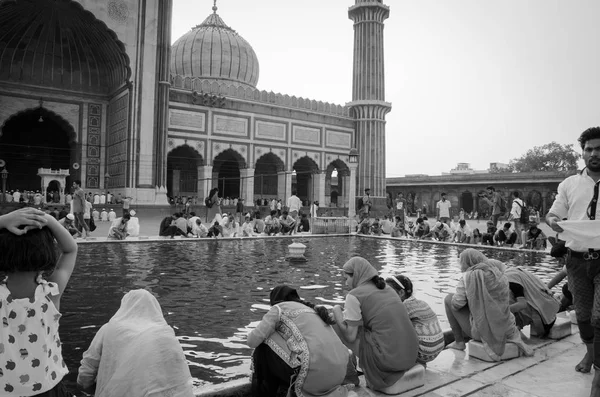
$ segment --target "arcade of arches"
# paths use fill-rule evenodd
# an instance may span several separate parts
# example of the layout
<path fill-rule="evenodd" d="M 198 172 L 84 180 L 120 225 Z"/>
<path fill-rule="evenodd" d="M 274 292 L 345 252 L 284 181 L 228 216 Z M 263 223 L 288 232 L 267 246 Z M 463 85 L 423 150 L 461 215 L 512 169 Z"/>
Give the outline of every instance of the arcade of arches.
<path fill-rule="evenodd" d="M 447 199 L 452 203 L 452 215 L 457 215 L 461 208 L 467 213 L 476 212 L 482 217 L 491 213 L 491 209 L 485 200 L 481 199 L 479 195 L 485 193 L 487 186 L 492 186 L 506 199 L 508 211 L 512 204 L 512 192 L 517 192 L 527 205 L 540 211 L 542 215 L 547 213 L 555 199 L 558 184 L 564 180 L 568 175 L 550 172 L 540 173 L 526 173 L 453 176 L 449 177 L 416 177 L 394 178 L 388 179 L 387 190 L 395 198 L 398 192 L 402 192 L 407 200 L 407 206 L 410 213 L 415 213 L 419 209 L 430 216 L 436 213 L 436 204 L 440 199 L 442 191 L 447 193 Z"/>
<path fill-rule="evenodd" d="M 186 144 L 176 147 L 168 153 L 167 170 L 167 193 L 169 197 L 197 197 L 201 202 L 212 187 L 219 187 L 219 196 L 232 198 L 239 197 L 254 202 L 259 199 L 281 199 L 285 202 L 293 190 L 297 191 L 298 197 L 306 204 L 319 200 L 321 205 L 348 208 L 350 170 L 344 162 L 338 159 L 330 163 L 326 170 L 321 171 L 316 163 L 308 157 L 302 157 L 294 163 L 291 170 L 286 171 L 285 163 L 273 153 L 266 153 L 257 160 L 254 169 L 247 169 L 245 159 L 234 150 L 228 149 L 215 156 L 211 165 L 206 165 L 198 152 Z"/>

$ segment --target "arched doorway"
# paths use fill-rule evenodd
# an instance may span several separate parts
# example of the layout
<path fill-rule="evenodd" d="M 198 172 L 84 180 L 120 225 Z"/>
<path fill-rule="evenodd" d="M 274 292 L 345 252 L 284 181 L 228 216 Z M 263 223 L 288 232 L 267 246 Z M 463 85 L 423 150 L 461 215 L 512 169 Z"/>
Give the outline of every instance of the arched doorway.
<path fill-rule="evenodd" d="M 473 205 L 473 196 L 472 192 L 468 191 L 461 193 L 460 207 L 466 212 L 464 213 L 470 213 L 474 210 Z"/>
<path fill-rule="evenodd" d="M 59 201 L 59 193 L 61 190 L 61 183 L 55 180 L 51 180 L 46 187 L 46 192 L 45 190 L 46 198 L 46 202 L 51 203 L 58 203 Z"/>
<path fill-rule="evenodd" d="M 170 152 L 167 157 L 167 195 L 170 197 L 180 197 L 178 196 L 192 197 L 197 196 L 198 188 L 198 167 L 203 166 L 203 161 L 202 156 L 190 146 L 186 145 L 182 145 L 177 147 Z"/>
<path fill-rule="evenodd" d="M 295 162 L 293 166 L 295 173 L 292 177 L 292 190 L 297 190 L 297 195 L 303 202 L 306 201 L 312 202 L 319 199 L 317 197 L 313 197 L 317 191 L 317 187 L 313 185 L 315 182 L 315 178 L 313 178 L 313 174 L 319 171 L 318 165 L 313 160 L 306 156 L 304 156 Z M 285 194 L 290 195 L 292 192 L 280 192 L 280 194 Z M 321 203 L 322 206 L 325 203 Z"/>
<path fill-rule="evenodd" d="M 285 166 L 282 160 L 273 153 L 269 152 L 260 157 L 256 162 L 254 178 L 254 192 L 255 198 L 278 198 L 278 173 L 284 171 Z"/>
<path fill-rule="evenodd" d="M 7 183 L 7 190 L 41 190 L 41 183 L 38 174 L 38 168 L 65 169 L 74 171 L 72 167 L 76 160 L 76 150 L 75 133 L 71 125 L 59 116 L 43 108 L 34 108 L 18 113 L 9 118 L 0 130 L 0 158 L 6 162 L 6 168 L 9 172 Z M 79 176 L 71 174 L 67 181 L 67 186 Z"/>
<path fill-rule="evenodd" d="M 241 190 L 240 169 L 245 168 L 246 164 L 245 161 L 241 155 L 232 149 L 227 149 L 219 154 L 213 161 L 213 174 L 217 174 L 217 187 L 219 188 L 220 196 L 232 198 L 241 197 Z"/>
<path fill-rule="evenodd" d="M 329 164 L 325 172 L 325 190 L 326 202 L 328 196 L 331 204 L 339 207 L 344 206 L 345 198 L 345 194 L 350 194 L 346 190 L 345 181 L 350 174 L 350 170 L 344 162 L 339 159 L 336 159 Z"/>

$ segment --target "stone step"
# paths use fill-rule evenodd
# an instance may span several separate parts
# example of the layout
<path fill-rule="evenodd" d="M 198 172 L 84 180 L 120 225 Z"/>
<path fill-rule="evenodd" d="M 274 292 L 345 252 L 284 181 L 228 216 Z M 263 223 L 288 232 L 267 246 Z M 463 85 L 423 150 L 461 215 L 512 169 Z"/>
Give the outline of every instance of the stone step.
<path fill-rule="evenodd" d="M 468 342 L 468 353 L 470 357 L 474 357 L 483 361 L 491 362 L 495 362 L 484 349 L 483 343 L 479 341 L 474 341 L 472 340 Z M 501 357 L 501 361 L 507 360 L 519 357 L 520 353 L 518 348 L 515 344 L 511 343 L 506 343 L 505 350 Z"/>
<path fill-rule="evenodd" d="M 423 365 L 417 364 L 410 369 L 406 371 L 402 377 L 393 385 L 383 389 L 375 390 L 379 392 L 388 395 L 397 395 L 420 387 L 424 386 L 425 382 L 425 369 Z"/>
<path fill-rule="evenodd" d="M 556 320 L 548 336 L 551 339 L 561 339 L 568 336 L 572 334 L 572 325 L 570 316 L 565 312 L 561 312 L 557 314 Z"/>

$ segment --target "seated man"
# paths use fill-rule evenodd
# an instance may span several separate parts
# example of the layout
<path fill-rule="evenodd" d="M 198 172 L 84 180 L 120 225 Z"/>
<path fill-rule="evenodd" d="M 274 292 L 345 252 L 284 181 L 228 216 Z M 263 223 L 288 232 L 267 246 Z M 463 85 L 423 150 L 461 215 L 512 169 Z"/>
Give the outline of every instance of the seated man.
<path fill-rule="evenodd" d="M 426 223 L 424 218 L 417 218 L 416 223 L 415 237 L 419 239 L 424 239 L 429 238 L 431 237 L 431 233 L 429 224 L 427 222 Z"/>
<path fill-rule="evenodd" d="M 118 218 L 114 221 L 109 230 L 108 235 L 108 239 L 121 240 L 125 240 L 128 234 L 127 231 L 128 222 L 130 219 L 130 214 L 124 214 L 123 217 Z"/>
<path fill-rule="evenodd" d="M 58 222 L 74 237 L 81 237 L 81 233 L 79 231 L 75 226 L 75 221 L 74 223 L 75 218 L 73 214 L 68 214 Z"/>
<path fill-rule="evenodd" d="M 388 235 L 392 233 L 394 227 L 394 223 L 390 220 L 386 216 L 380 223 L 383 234 L 388 234 Z M 390 215 L 390 219 L 392 219 L 391 217 Z"/>
<path fill-rule="evenodd" d="M 412 220 L 410 220 L 407 227 L 406 232 L 407 237 L 415 237 L 416 231 L 417 231 L 417 227 Z"/>
<path fill-rule="evenodd" d="M 255 235 L 254 230 L 254 228 L 251 222 L 251 218 L 250 214 L 246 214 L 244 218 L 244 222 L 241 227 L 241 237 L 250 237 Z"/>
<path fill-rule="evenodd" d="M 309 232 L 310 230 L 310 225 L 307 214 L 305 213 L 301 213 L 301 217 L 300 222 L 298 228 L 298 232 Z"/>
<path fill-rule="evenodd" d="M 223 232 L 222 226 L 220 225 L 218 221 L 214 221 L 216 222 L 208 229 L 208 232 L 207 237 L 212 237 L 217 238 L 220 236 L 222 236 Z"/>
<path fill-rule="evenodd" d="M 506 245 L 512 247 L 516 243 L 517 239 L 517 233 L 511 229 L 513 223 L 509 222 L 505 222 L 502 229 L 498 230 L 495 236 L 496 243 L 498 246 L 502 246 Z"/>
<path fill-rule="evenodd" d="M 287 210 L 284 210 L 279 220 L 281 227 L 281 233 L 284 234 L 289 234 L 291 235 L 294 231 L 295 226 L 296 224 L 296 220 L 292 217 L 289 214 Z"/>
<path fill-rule="evenodd" d="M 201 238 L 207 237 L 208 233 L 208 228 L 204 225 L 202 223 L 201 219 L 197 218 L 192 225 L 192 227 L 191 231 L 192 235 L 196 237 Z"/>
<path fill-rule="evenodd" d="M 371 233 L 371 223 L 369 219 L 364 217 L 358 226 L 358 232 L 359 234 L 370 235 Z"/>
<path fill-rule="evenodd" d="M 371 232 L 372 234 L 377 236 L 381 236 L 382 232 L 382 230 L 379 218 L 375 218 L 374 222 L 371 225 Z"/>
<path fill-rule="evenodd" d="M 260 218 L 260 211 L 255 211 L 254 216 L 253 224 L 254 230 L 254 232 L 258 234 L 262 234 L 265 230 L 265 225 L 264 221 Z"/>
<path fill-rule="evenodd" d="M 525 243 L 522 248 L 527 248 L 535 250 L 545 250 L 547 242 L 546 244 L 547 237 L 542 230 L 538 228 L 538 222 L 534 221 L 530 223 L 529 230 L 522 233 L 524 234 L 523 240 Z"/>
<path fill-rule="evenodd" d="M 222 222 L 221 223 L 221 227 L 222 227 L 221 231 L 223 235 L 223 237 L 237 237 L 238 233 L 239 225 L 232 214 L 228 214 L 228 216 L 224 217 Z"/>
<path fill-rule="evenodd" d="M 547 336 L 555 321 L 560 304 L 552 295 L 550 291 L 547 287 L 538 277 L 524 269 L 517 267 L 511 267 L 506 269 L 505 274 L 508 279 L 510 292 L 509 296 L 510 310 L 514 314 L 517 326 L 521 330 L 524 326 L 531 325 L 531 334 L 543 337 Z"/>
<path fill-rule="evenodd" d="M 169 236 L 173 239 L 175 235 L 181 235 L 186 236 L 175 224 L 175 214 L 164 218 L 161 222 L 159 229 L 159 236 Z"/>
<path fill-rule="evenodd" d="M 458 222 L 458 226 L 456 230 L 454 241 L 458 243 L 461 243 L 470 244 L 471 242 L 472 237 L 473 233 L 470 227 L 463 218 Z"/>
<path fill-rule="evenodd" d="M 404 222 L 403 222 L 401 217 L 400 216 L 396 216 L 396 223 L 393 228 L 391 234 L 392 237 L 402 237 L 406 236 L 406 232 Z"/>
<path fill-rule="evenodd" d="M 433 229 L 431 229 L 431 234 L 433 239 L 439 241 L 449 241 L 451 240 L 453 235 L 451 230 L 448 224 L 441 222 L 437 221 Z"/>
<path fill-rule="evenodd" d="M 281 226 L 279 220 L 277 216 L 277 210 L 271 210 L 270 215 L 269 215 L 264 219 L 265 227 L 264 231 L 268 236 L 271 235 L 275 235 L 279 233 L 281 229 Z"/>
<path fill-rule="evenodd" d="M 487 224 L 487 230 L 484 234 L 483 232 L 482 243 L 484 245 L 495 245 L 494 242 L 494 237 L 496 233 L 497 229 L 495 226 L 493 221 L 488 221 Z"/>

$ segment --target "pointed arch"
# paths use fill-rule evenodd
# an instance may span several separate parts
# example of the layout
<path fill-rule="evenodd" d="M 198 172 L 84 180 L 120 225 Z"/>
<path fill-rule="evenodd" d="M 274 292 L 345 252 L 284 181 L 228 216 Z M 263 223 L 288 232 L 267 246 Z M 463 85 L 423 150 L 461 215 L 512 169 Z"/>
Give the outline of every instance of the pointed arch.
<path fill-rule="evenodd" d="M 194 148 L 186 144 L 182 144 L 171 148 L 167 154 L 167 193 L 170 197 L 187 196 L 196 196 L 198 192 L 198 168 L 204 166 L 204 160 L 200 153 Z"/>
<path fill-rule="evenodd" d="M 303 201 L 315 201 L 314 197 L 319 187 L 315 185 L 317 181 L 313 174 L 321 172 L 316 162 L 308 156 L 304 156 L 295 161 L 292 168 L 295 172 L 292 177 L 292 190 L 297 190 L 297 196 Z"/>
<path fill-rule="evenodd" d="M 243 156 L 235 150 L 228 148 L 217 155 L 213 160 L 213 180 L 216 180 L 220 193 L 224 197 L 229 197 L 231 198 L 240 197 L 241 191 L 241 169 L 246 168 L 246 162 Z"/>
<path fill-rule="evenodd" d="M 285 170 L 285 162 L 278 156 L 271 152 L 267 152 L 260 157 L 255 163 L 254 184 L 254 194 L 258 197 L 262 198 L 265 197 L 270 198 L 279 197 L 278 192 L 278 173 Z"/>

